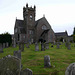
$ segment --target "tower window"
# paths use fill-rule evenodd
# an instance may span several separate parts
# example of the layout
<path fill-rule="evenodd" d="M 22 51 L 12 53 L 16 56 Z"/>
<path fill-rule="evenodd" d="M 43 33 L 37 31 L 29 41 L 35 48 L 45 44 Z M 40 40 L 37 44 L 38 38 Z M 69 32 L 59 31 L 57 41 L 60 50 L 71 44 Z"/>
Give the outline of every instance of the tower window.
<path fill-rule="evenodd" d="M 32 20 L 33 16 L 32 18 L 32 13 L 30 16 L 30 20 Z"/>

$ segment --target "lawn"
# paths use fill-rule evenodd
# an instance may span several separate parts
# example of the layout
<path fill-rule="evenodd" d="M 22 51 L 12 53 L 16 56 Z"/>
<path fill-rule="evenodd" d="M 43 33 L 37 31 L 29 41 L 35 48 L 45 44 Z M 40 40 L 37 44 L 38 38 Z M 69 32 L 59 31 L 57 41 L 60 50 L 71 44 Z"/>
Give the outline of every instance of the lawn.
<path fill-rule="evenodd" d="M 60 49 L 57 49 L 55 44 L 53 48 L 52 48 L 50 43 L 49 45 L 49 49 L 44 51 L 41 51 L 40 44 L 39 45 L 39 51 L 36 52 L 35 49 L 35 45 L 33 44 L 29 46 L 31 47 L 30 48 L 26 48 L 25 46 L 24 50 L 25 51 L 21 53 L 22 57 L 21 62 L 23 66 L 23 69 L 29 68 L 30 69 L 33 71 L 33 75 L 65 75 L 65 71 L 66 69 L 69 65 L 70 64 L 75 62 L 75 49 L 74 44 L 71 44 L 71 50 L 68 50 L 65 46 L 64 44 L 60 45 Z M 18 46 L 15 48 L 11 47 L 3 49 L 4 53 L 0 53 L 0 58 L 1 58 L 8 55 L 13 55 L 13 51 L 18 50 L 19 50 Z M 53 68 L 44 68 L 44 57 L 45 55 L 49 55 L 50 56 L 50 60 L 52 67 Z"/>

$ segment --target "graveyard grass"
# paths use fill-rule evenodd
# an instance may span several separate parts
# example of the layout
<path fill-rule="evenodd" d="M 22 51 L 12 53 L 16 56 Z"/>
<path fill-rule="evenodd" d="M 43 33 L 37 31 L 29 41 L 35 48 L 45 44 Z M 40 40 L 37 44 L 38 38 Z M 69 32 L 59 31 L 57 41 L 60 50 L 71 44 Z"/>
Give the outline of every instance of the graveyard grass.
<path fill-rule="evenodd" d="M 31 69 L 33 71 L 33 75 L 65 75 L 66 68 L 70 65 L 68 64 L 70 64 L 75 62 L 75 49 L 74 44 L 71 44 L 71 50 L 68 50 L 63 43 L 63 45 L 60 45 L 60 49 L 57 49 L 55 44 L 53 48 L 52 48 L 50 43 L 49 48 L 50 49 L 43 51 L 41 51 L 41 48 L 38 49 L 40 50 L 39 51 L 35 51 L 35 45 L 33 44 L 29 46 L 31 47 L 30 48 L 26 48 L 25 46 L 24 50 L 25 51 L 21 53 L 22 55 L 21 64 L 22 62 L 23 68 L 24 69 L 28 68 Z M 13 55 L 13 52 L 17 50 L 19 50 L 18 46 L 15 48 L 11 47 L 3 49 L 4 53 L 0 53 L 0 58 L 1 58 L 8 55 Z M 45 55 L 49 55 L 50 56 L 50 60 L 52 67 L 50 68 L 44 68 L 44 57 Z M 41 47 L 40 44 L 39 47 L 40 47 Z"/>

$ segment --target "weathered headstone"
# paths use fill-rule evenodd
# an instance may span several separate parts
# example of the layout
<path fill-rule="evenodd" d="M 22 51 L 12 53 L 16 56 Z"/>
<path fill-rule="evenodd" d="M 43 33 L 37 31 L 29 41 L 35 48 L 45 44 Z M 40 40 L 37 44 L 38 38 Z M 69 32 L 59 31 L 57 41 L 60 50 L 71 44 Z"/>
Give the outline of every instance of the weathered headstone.
<path fill-rule="evenodd" d="M 6 47 L 9 47 L 9 45 L 7 41 L 6 43 Z"/>
<path fill-rule="evenodd" d="M 24 43 L 23 42 L 19 42 L 19 50 L 24 51 Z"/>
<path fill-rule="evenodd" d="M 68 50 L 72 50 L 71 49 L 70 43 L 67 47 Z"/>
<path fill-rule="evenodd" d="M 58 42 L 57 45 L 57 49 L 61 48 L 60 47 Z"/>
<path fill-rule="evenodd" d="M 29 43 L 26 43 L 26 47 L 29 48 Z"/>
<path fill-rule="evenodd" d="M 19 59 L 16 57 L 9 55 L 1 59 L 0 60 L 0 75 L 20 75 L 21 67 L 21 63 L 20 59 Z"/>
<path fill-rule="evenodd" d="M 75 75 L 75 63 L 71 63 L 73 64 L 70 64 L 67 68 L 65 72 L 65 75 Z"/>
<path fill-rule="evenodd" d="M 45 51 L 45 47 L 44 43 L 41 43 L 41 51 Z"/>
<path fill-rule="evenodd" d="M 3 44 L 3 48 L 5 48 L 6 47 L 4 42 Z"/>
<path fill-rule="evenodd" d="M 20 59 L 21 59 L 21 50 L 17 50 L 19 51 L 14 51 L 13 55 Z"/>
<path fill-rule="evenodd" d="M 35 51 L 39 51 L 39 47 L 38 43 L 35 43 Z"/>
<path fill-rule="evenodd" d="M 44 67 L 47 68 L 51 67 L 50 58 L 47 54 L 45 57 L 44 55 Z"/>
<path fill-rule="evenodd" d="M 3 48 L 1 42 L 0 45 L 0 53 L 3 53 Z"/>
<path fill-rule="evenodd" d="M 21 75 L 33 75 L 33 73 L 31 69 L 26 68 L 25 70 L 21 71 Z"/>
<path fill-rule="evenodd" d="M 45 48 L 48 49 L 49 49 L 49 43 L 45 43 Z"/>
<path fill-rule="evenodd" d="M 15 49 L 16 45 L 16 39 L 14 37 L 13 42 L 13 46 Z"/>

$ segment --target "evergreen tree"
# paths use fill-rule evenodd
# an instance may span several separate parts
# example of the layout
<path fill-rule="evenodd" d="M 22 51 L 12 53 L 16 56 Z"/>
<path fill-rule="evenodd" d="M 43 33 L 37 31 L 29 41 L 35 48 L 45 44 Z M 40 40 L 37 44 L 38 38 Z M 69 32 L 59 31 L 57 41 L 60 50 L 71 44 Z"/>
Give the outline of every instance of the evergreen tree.
<path fill-rule="evenodd" d="M 74 26 L 73 36 L 73 40 L 75 43 L 75 28 Z"/>

